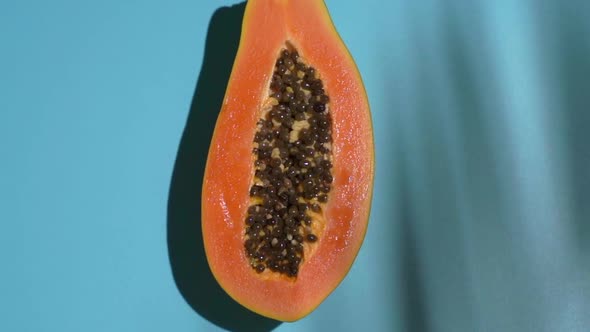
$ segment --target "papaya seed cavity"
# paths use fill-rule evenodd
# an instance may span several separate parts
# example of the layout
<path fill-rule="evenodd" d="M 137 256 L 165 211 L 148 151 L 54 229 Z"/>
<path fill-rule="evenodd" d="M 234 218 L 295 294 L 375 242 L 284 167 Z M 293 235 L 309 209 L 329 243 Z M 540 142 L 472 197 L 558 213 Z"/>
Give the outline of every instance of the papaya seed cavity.
<path fill-rule="evenodd" d="M 330 100 L 323 82 L 316 69 L 305 63 L 298 53 L 290 44 L 280 52 L 276 62 L 269 89 L 270 109 L 259 119 L 253 142 L 254 166 L 255 171 L 250 191 L 251 204 L 247 210 L 244 244 L 246 254 L 253 269 L 258 273 L 278 273 L 295 279 L 305 258 L 305 246 L 312 246 L 322 239 L 314 230 L 323 229 L 324 218 L 317 218 L 328 201 L 333 182 L 332 165 L 332 120 L 330 112 Z"/>

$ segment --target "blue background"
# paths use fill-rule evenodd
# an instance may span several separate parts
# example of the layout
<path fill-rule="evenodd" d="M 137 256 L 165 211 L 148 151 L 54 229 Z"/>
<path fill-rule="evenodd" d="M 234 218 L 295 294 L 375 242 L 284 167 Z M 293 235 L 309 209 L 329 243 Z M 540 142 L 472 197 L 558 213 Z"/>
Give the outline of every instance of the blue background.
<path fill-rule="evenodd" d="M 235 330 L 326 331 L 589 331 L 590 322 L 590 1 L 458 1 L 326 1 L 337 27 L 354 56 L 365 81 L 374 117 L 377 163 L 376 183 L 370 227 L 356 263 L 339 288 L 311 315 L 297 323 L 275 323 L 244 311 L 212 284 L 198 247 L 198 192 L 206 148 L 231 59 L 243 5 L 222 10 L 236 1 L 9 1 L 0 1 L 0 331 L 214 331 L 224 328 Z"/>

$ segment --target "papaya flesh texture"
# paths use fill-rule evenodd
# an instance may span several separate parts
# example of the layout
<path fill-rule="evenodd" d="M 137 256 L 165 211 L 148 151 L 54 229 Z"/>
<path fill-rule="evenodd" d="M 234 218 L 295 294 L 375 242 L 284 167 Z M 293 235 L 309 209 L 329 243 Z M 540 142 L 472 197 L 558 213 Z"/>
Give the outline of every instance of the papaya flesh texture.
<path fill-rule="evenodd" d="M 320 0 L 249 0 L 244 14 L 240 43 L 211 143 L 203 182 L 202 227 L 205 250 L 212 273 L 223 289 L 235 300 L 247 308 L 262 315 L 282 321 L 295 321 L 309 314 L 337 287 L 349 270 L 363 242 L 369 217 L 374 175 L 374 148 L 370 110 L 361 77 L 353 60 L 334 27 L 325 4 Z"/>

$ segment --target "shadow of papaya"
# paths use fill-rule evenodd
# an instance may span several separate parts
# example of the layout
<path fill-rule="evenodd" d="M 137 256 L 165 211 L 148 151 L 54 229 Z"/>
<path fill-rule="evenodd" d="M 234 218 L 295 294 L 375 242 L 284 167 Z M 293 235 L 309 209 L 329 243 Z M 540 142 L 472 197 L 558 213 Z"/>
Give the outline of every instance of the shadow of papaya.
<path fill-rule="evenodd" d="M 216 326 L 232 331 L 271 331 L 282 322 L 269 319 L 254 313 L 241 306 L 227 295 L 215 280 L 210 270 L 206 259 L 201 232 L 201 191 L 207 155 L 216 120 L 223 101 L 225 90 L 237 50 L 245 2 L 231 7 L 223 7 L 216 10 L 211 19 L 206 40 L 204 59 L 197 83 L 185 128 L 179 146 L 169 191 L 167 218 L 167 238 L 169 258 L 174 279 L 178 289 L 188 304 L 200 315 Z"/>

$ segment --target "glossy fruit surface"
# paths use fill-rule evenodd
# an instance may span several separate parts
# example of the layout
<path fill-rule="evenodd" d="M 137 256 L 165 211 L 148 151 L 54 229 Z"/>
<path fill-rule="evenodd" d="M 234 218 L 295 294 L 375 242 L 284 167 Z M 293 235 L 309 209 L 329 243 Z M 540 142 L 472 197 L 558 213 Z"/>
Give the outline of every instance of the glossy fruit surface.
<path fill-rule="evenodd" d="M 221 111 L 216 126 L 209 152 L 203 185 L 202 216 L 203 237 L 208 261 L 214 276 L 225 291 L 238 302 L 259 314 L 284 321 L 294 321 L 310 313 L 337 287 L 349 270 L 359 250 L 365 235 L 369 217 L 374 173 L 374 151 L 372 127 L 369 105 L 361 78 L 353 60 L 334 28 L 326 7 L 322 1 L 308 0 L 250 0 L 247 5 L 242 27 L 242 35 Z M 315 68 L 330 98 L 329 109 L 332 120 L 332 141 L 331 150 L 333 182 L 328 201 L 321 212 L 325 227 L 300 267 L 296 277 L 292 279 L 277 273 L 258 273 L 253 269 L 244 249 L 245 219 L 251 202 L 250 191 L 254 175 L 253 141 L 259 121 L 269 100 L 269 86 L 278 57 L 286 45 L 295 49 L 306 63 Z"/>

